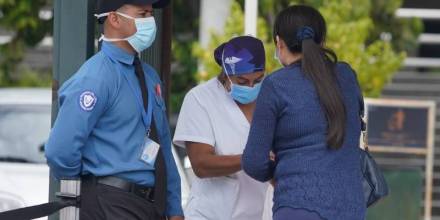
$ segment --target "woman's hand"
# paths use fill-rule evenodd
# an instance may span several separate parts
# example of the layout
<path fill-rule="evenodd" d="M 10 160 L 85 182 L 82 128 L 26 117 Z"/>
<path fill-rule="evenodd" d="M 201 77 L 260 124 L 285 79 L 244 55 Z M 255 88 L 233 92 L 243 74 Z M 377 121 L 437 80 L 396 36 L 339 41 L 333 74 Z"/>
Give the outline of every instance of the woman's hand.
<path fill-rule="evenodd" d="M 169 217 L 168 220 L 184 220 L 184 217 L 182 216 L 171 216 L 173 217 Z"/>

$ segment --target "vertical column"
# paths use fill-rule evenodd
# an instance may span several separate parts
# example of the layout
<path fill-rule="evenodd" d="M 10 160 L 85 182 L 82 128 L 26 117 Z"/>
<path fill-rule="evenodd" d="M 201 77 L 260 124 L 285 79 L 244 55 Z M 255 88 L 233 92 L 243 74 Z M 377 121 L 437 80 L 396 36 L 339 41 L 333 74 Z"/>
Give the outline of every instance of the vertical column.
<path fill-rule="evenodd" d="M 53 51 L 54 61 L 53 65 L 52 106 L 52 124 L 56 117 L 58 111 L 57 92 L 60 86 L 75 73 L 78 69 L 94 52 L 94 29 L 95 20 L 93 16 L 95 5 L 95 0 L 54 0 L 54 46 Z M 60 191 L 60 182 L 55 180 L 51 175 L 50 180 L 49 201 L 56 200 L 55 192 Z M 55 214 L 49 217 L 50 220 L 59 220 L 61 215 Z M 77 212 L 74 208 L 69 208 L 75 216 Z M 74 191 L 79 187 L 73 186 Z M 67 187 L 68 185 L 63 184 L 63 188 Z M 79 185 L 79 181 L 77 184 L 72 185 Z"/>
<path fill-rule="evenodd" d="M 223 32 L 226 20 L 230 14 L 232 0 L 201 0 L 200 7 L 200 17 L 199 40 L 203 48 L 206 48 L 208 46 L 212 31 L 222 34 Z"/>
<path fill-rule="evenodd" d="M 171 83 L 170 77 L 171 71 L 171 55 L 172 33 L 172 1 L 165 9 L 155 10 L 154 15 L 155 19 L 157 23 L 158 30 L 157 34 L 156 39 L 153 45 L 141 54 L 141 59 L 152 66 L 159 74 L 164 85 L 164 91 L 161 92 L 165 100 L 168 105 Z"/>
<path fill-rule="evenodd" d="M 257 28 L 258 8 L 258 0 L 245 0 L 245 35 L 250 35 L 256 37 L 257 33 Z"/>

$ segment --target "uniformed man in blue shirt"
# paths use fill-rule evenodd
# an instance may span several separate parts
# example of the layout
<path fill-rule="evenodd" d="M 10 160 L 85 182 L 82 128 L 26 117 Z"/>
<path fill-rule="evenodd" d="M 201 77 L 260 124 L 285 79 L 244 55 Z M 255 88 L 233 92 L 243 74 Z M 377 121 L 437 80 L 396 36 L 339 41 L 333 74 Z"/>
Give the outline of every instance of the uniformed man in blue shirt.
<path fill-rule="evenodd" d="M 59 112 L 45 149 L 47 160 L 53 174 L 58 179 L 81 179 L 81 196 L 80 219 L 134 219 L 153 220 L 166 218 L 170 220 L 183 220 L 181 204 L 180 178 L 172 154 L 169 128 L 166 116 L 161 81 L 153 68 L 139 60 L 138 54 L 152 45 L 156 35 L 156 25 L 153 15 L 153 8 L 162 8 L 168 4 L 170 0 L 98 0 L 97 18 L 104 26 L 101 51 L 88 60 L 59 90 Z"/>

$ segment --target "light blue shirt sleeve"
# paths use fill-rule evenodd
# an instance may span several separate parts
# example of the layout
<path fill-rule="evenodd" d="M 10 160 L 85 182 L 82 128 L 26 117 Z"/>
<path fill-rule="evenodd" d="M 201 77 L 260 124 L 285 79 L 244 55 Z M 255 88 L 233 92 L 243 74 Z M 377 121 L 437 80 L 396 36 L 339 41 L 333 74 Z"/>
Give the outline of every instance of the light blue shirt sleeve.
<path fill-rule="evenodd" d="M 88 72 L 86 67 L 82 69 L 63 85 L 59 93 L 59 112 L 46 145 L 45 146 L 45 153 L 48 164 L 53 172 L 54 176 L 58 179 L 73 179 L 78 178 L 81 173 L 82 160 L 81 149 L 85 144 L 96 123 L 105 110 L 109 96 L 107 87 L 103 79 L 98 77 L 94 76 L 92 72 Z"/>

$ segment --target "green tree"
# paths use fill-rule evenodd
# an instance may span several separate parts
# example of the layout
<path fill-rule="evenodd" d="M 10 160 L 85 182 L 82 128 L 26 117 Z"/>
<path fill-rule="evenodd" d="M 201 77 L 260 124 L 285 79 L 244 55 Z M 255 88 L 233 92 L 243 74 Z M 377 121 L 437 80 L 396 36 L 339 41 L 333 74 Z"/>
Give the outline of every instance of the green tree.
<path fill-rule="evenodd" d="M 172 82 L 170 102 L 171 112 L 179 112 L 184 96 L 197 82 L 195 79 L 195 74 L 197 71 L 197 59 L 191 55 L 192 47 L 193 43 L 197 40 L 198 32 L 199 1 L 173 0 L 173 20 L 172 59 Z"/>
<path fill-rule="evenodd" d="M 423 24 L 421 19 L 417 18 L 412 18 L 400 19 L 395 16 L 396 11 L 402 4 L 403 0 L 391 0 L 386 1 L 380 0 L 371 0 L 372 6 L 370 10 L 370 15 L 373 21 L 374 27 L 371 31 L 367 41 L 368 45 L 376 39 L 380 38 L 382 34 L 389 34 L 389 37 L 391 37 L 391 41 L 394 50 L 398 51 L 402 51 L 413 52 L 417 47 L 417 39 L 420 34 L 423 30 Z"/>
<path fill-rule="evenodd" d="M 274 48 L 271 31 L 273 22 L 277 12 L 292 4 L 307 4 L 318 8 L 326 19 L 328 27 L 327 46 L 332 49 L 338 54 L 339 60 L 350 63 L 357 72 L 365 96 L 374 97 L 379 96 L 383 88 L 393 75 L 400 67 L 405 56 L 405 49 L 411 49 L 405 46 L 410 42 L 414 42 L 421 30 L 420 21 L 414 20 L 399 19 L 394 17 L 394 12 L 401 4 L 401 0 L 395 0 L 383 2 L 379 0 L 313 0 L 261 0 L 259 9 L 261 14 L 258 23 L 258 37 L 264 41 L 267 53 L 267 72 L 272 72 L 275 68 L 279 67 L 273 58 Z M 235 35 L 243 34 L 243 1 L 239 0 L 232 5 L 231 14 L 226 22 L 224 34 L 212 33 L 212 39 L 206 50 L 196 44 L 193 54 L 200 59 L 204 69 L 200 70 L 197 75 L 199 80 L 205 80 L 219 73 L 220 69 L 215 63 L 211 53 L 215 47 Z M 414 32 L 414 34 L 398 36 L 391 41 L 379 37 L 383 32 L 394 33 Z M 387 12 L 387 20 L 382 20 L 376 14 L 375 10 Z M 385 24 L 390 21 L 401 24 L 389 30 Z"/>
<path fill-rule="evenodd" d="M 211 38 L 208 46 L 205 50 L 198 42 L 194 44 L 193 54 L 201 61 L 202 67 L 203 69 L 197 73 L 197 80 L 201 81 L 205 81 L 220 73 L 221 69 L 219 65 L 214 61 L 213 53 L 216 47 L 232 38 L 232 37 L 241 35 L 244 31 L 243 14 L 241 7 L 237 2 L 233 2 L 231 8 L 231 14 L 226 21 L 224 30 L 224 34 L 219 34 L 211 31 Z M 257 25 L 258 26 L 257 37 L 264 42 L 266 53 L 266 68 L 269 73 L 280 65 L 274 60 L 275 48 L 273 45 L 273 39 L 270 34 L 269 26 L 264 18 L 258 18 Z"/>
<path fill-rule="evenodd" d="M 391 43 L 396 51 L 412 51 L 416 49 L 417 39 L 423 28 L 423 24 L 420 18 L 407 18 L 403 19 L 395 16 L 395 12 L 402 4 L 403 0 L 389 0 L 385 1 L 381 0 L 370 0 L 367 2 L 368 8 L 362 8 L 358 7 L 357 10 L 368 12 L 373 23 L 374 27 L 370 32 L 366 44 L 368 45 L 380 38 L 382 34 L 390 34 L 391 39 Z M 292 4 L 304 4 L 311 5 L 320 9 L 333 1 L 329 0 L 260 0 L 259 2 L 259 12 L 269 23 L 273 23 L 277 12 Z M 357 5 L 360 1 L 342 1 L 336 0 L 337 1 L 332 3 L 341 4 Z M 243 6 L 245 0 L 239 0 L 239 3 Z M 366 4 L 361 2 L 362 7 Z"/>
<path fill-rule="evenodd" d="M 40 83 L 40 79 L 32 72 L 24 73 L 25 80 L 20 82 L 20 79 L 13 74 L 17 74 L 17 69 L 18 65 L 23 59 L 26 48 L 33 47 L 39 43 L 52 29 L 52 19 L 46 20 L 40 18 L 40 10 L 44 7 L 51 3 L 51 0 L 0 0 L 0 24 L 1 28 L 11 31 L 13 34 L 12 39 L 7 43 L 0 46 L 0 86 L 19 86 L 25 84 L 38 85 L 42 84 L 47 85 L 46 81 Z"/>
<path fill-rule="evenodd" d="M 395 52 L 390 42 L 385 40 L 377 39 L 368 44 L 366 43 L 371 32 L 375 27 L 373 21 L 369 15 L 371 4 L 369 0 L 340 0 L 336 1 L 329 1 L 319 9 L 328 22 L 328 47 L 334 50 L 338 55 L 340 60 L 345 61 L 351 64 L 358 74 L 358 78 L 364 93 L 366 96 L 375 97 L 379 96 L 384 86 L 388 83 L 392 76 L 400 67 L 405 56 L 405 52 Z"/>

